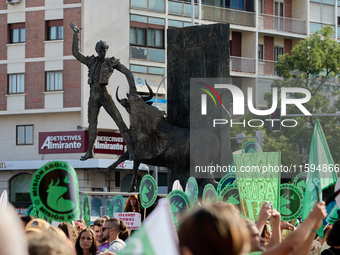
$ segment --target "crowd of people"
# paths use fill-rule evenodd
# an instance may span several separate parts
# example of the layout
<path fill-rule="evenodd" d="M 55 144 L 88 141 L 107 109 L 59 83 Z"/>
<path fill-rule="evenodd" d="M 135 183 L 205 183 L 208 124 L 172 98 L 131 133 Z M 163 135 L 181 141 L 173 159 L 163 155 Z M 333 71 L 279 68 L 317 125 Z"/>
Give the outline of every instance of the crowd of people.
<path fill-rule="evenodd" d="M 181 255 L 219 254 L 242 255 L 250 254 L 275 255 L 335 255 L 340 254 L 340 219 L 331 226 L 327 225 L 324 229 L 324 238 L 317 237 L 316 232 L 320 228 L 322 221 L 327 215 L 326 207 L 324 202 L 317 203 L 309 215 L 302 223 L 292 222 L 282 222 L 280 214 L 268 202 L 264 203 L 260 211 L 256 222 L 242 218 L 237 208 L 231 204 L 223 202 L 218 202 L 212 204 L 197 206 L 182 222 L 177 232 L 178 236 L 178 250 Z M 0 231 L 0 255 L 18 254 L 29 255 L 108 255 L 117 254 L 126 247 L 125 240 L 129 238 L 130 234 L 125 222 L 116 218 L 102 217 L 96 219 L 90 227 L 86 227 L 82 220 L 77 220 L 72 223 L 61 223 L 56 227 L 41 219 L 30 216 L 21 216 L 21 220 L 10 205 L 5 209 L 0 207 L 0 229 L 5 231 Z M 125 212 L 141 212 L 137 195 L 131 195 L 126 202 Z"/>

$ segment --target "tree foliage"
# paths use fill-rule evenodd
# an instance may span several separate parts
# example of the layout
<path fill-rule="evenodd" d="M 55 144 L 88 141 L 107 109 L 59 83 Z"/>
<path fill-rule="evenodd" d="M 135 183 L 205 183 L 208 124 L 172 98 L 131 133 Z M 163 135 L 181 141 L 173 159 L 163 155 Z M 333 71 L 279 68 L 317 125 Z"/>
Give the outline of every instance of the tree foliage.
<path fill-rule="evenodd" d="M 280 90 L 283 87 L 300 87 L 308 90 L 311 94 L 311 99 L 303 105 L 312 114 L 336 113 L 340 109 L 339 92 L 339 87 L 335 79 L 340 73 L 340 46 L 334 38 L 334 32 L 331 26 L 327 26 L 309 37 L 299 42 L 292 50 L 290 54 L 288 53 L 279 56 L 278 61 L 275 66 L 276 73 L 282 78 L 273 82 L 272 87 L 276 87 Z M 300 149 L 305 149 L 309 154 L 309 148 L 313 131 L 315 117 L 293 117 L 298 123 L 295 128 L 283 128 L 281 132 L 277 133 L 268 132 L 268 140 L 274 139 L 279 143 L 285 142 L 297 155 Z M 338 144 L 340 140 L 340 136 L 339 117 L 325 116 L 327 117 L 318 117 L 322 126 L 328 142 L 335 163 L 340 163 L 340 155 Z M 287 114 L 301 114 L 301 111 L 293 105 L 287 105 Z M 291 98 L 301 98 L 306 96 L 300 93 L 294 93 L 287 95 Z M 269 107 L 272 105 L 271 93 L 266 93 L 265 97 Z M 274 149 L 278 146 L 273 142 L 272 148 Z M 287 156 L 287 161 L 295 159 Z M 300 159 L 303 164 L 307 159 Z M 291 119 L 292 117 L 286 117 Z"/>

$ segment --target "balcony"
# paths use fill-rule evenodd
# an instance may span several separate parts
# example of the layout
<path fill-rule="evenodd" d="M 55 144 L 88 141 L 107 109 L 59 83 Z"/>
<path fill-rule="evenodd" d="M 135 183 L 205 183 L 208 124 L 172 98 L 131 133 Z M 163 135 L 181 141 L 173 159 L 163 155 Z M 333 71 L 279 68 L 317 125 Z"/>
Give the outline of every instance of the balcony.
<path fill-rule="evenodd" d="M 149 61 L 160 62 L 164 63 L 165 61 L 165 51 L 164 49 L 160 49 L 148 48 L 136 46 L 130 46 L 130 59 L 135 59 Z"/>
<path fill-rule="evenodd" d="M 285 32 L 306 35 L 305 23 L 307 23 L 303 20 L 295 19 L 283 17 L 264 14 L 259 14 L 258 27 L 261 29 L 272 30 L 281 32 Z"/>
<path fill-rule="evenodd" d="M 131 0 L 130 4 L 131 8 L 135 9 L 139 9 L 146 10 L 154 12 L 159 12 L 163 13 L 165 12 L 165 8 L 164 0 Z"/>
<path fill-rule="evenodd" d="M 247 58 L 241 57 L 230 56 L 230 70 L 234 72 L 250 73 L 254 73 L 255 75 L 255 66 L 255 59 L 251 58 Z"/>
<path fill-rule="evenodd" d="M 206 5 L 202 5 L 202 19 L 207 20 L 219 22 L 223 22 L 232 24 L 237 25 L 247 26 L 251 27 L 255 27 L 255 14 L 254 12 L 250 12 L 233 9 L 218 7 Z"/>
<path fill-rule="evenodd" d="M 191 17 L 191 4 L 190 2 L 176 1 L 170 0 L 172 1 L 168 1 L 168 13 L 174 15 L 189 17 Z M 194 6 L 194 10 L 195 18 L 198 18 L 198 6 L 196 3 Z"/>
<path fill-rule="evenodd" d="M 275 71 L 274 67 L 276 63 L 276 61 L 264 60 L 259 60 L 258 65 L 258 74 L 263 75 L 272 75 L 272 76 L 276 75 L 276 71 Z"/>

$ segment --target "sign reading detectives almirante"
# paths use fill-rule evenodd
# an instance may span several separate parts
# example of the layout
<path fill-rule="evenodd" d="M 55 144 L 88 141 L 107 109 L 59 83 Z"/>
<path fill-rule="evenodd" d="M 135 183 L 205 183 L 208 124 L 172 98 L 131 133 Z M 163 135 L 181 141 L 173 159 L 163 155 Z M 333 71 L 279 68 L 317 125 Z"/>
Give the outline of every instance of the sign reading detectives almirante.
<path fill-rule="evenodd" d="M 39 154 L 64 153 L 82 153 L 87 151 L 88 145 L 88 136 L 87 131 L 67 131 L 63 132 L 39 132 Z M 94 153 L 115 154 L 120 155 L 124 153 L 124 141 L 120 133 L 99 132 L 94 146 Z"/>

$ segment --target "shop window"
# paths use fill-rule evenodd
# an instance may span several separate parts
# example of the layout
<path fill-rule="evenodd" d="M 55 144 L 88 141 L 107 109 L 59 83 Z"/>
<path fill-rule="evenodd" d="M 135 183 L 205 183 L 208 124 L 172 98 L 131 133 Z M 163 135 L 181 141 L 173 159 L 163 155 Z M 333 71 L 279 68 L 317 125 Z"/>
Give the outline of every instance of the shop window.
<path fill-rule="evenodd" d="M 31 204 L 30 193 L 30 187 L 32 179 L 32 174 L 22 173 L 14 176 L 9 182 L 9 199 L 12 204 L 16 207 L 26 207 L 26 208 Z"/>

